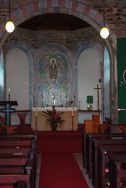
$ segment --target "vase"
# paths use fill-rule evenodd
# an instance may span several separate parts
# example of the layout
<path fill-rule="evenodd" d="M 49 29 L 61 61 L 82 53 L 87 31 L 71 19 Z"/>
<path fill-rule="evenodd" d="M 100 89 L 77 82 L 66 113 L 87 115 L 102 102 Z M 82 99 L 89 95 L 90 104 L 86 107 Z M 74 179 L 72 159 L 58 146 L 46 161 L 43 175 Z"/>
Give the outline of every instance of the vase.
<path fill-rule="evenodd" d="M 51 126 L 52 130 L 52 131 L 56 131 L 57 129 L 57 125 L 53 125 Z"/>
<path fill-rule="evenodd" d="M 92 110 L 93 108 L 94 107 L 90 104 L 88 104 L 87 109 L 88 110 Z"/>

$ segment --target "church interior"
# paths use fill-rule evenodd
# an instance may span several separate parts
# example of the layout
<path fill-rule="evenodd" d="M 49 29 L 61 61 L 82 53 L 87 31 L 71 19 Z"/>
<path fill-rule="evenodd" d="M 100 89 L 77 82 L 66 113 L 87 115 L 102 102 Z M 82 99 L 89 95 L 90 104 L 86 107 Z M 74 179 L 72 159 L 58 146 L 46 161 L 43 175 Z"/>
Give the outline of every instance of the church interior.
<path fill-rule="evenodd" d="M 126 91 L 126 1 L 124 0 L 16 0 L 0 0 L 0 188 L 78 188 L 126 188 L 126 183 Z"/>

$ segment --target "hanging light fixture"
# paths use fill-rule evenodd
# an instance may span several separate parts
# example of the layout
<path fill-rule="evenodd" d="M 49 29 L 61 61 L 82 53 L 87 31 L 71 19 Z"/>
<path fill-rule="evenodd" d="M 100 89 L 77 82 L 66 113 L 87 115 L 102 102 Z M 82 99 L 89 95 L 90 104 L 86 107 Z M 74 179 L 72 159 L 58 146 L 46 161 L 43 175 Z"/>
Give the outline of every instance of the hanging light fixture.
<path fill-rule="evenodd" d="M 10 0 L 9 1 L 9 19 L 6 24 L 5 27 L 5 28 L 8 33 L 12 33 L 14 31 L 15 27 L 14 23 L 13 22 L 10 18 L 10 10 L 11 12 L 10 5 Z"/>
<path fill-rule="evenodd" d="M 106 26 L 105 21 L 106 16 L 105 18 L 106 14 L 105 16 L 105 0 L 103 0 L 103 4 L 104 12 L 103 17 L 104 15 L 104 25 L 101 30 L 100 32 L 100 36 L 104 39 L 108 38 L 109 34 L 109 30 Z"/>

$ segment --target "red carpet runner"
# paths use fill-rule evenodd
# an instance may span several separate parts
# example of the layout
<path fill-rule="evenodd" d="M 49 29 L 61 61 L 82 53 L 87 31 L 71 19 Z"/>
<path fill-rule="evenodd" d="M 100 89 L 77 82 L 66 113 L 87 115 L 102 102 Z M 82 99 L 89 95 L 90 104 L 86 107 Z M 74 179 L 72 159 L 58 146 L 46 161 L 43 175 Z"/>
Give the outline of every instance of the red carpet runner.
<path fill-rule="evenodd" d="M 39 188 L 88 188 L 88 186 L 79 168 L 77 163 L 72 154 L 44 154 L 42 157 L 40 175 L 40 179 Z"/>

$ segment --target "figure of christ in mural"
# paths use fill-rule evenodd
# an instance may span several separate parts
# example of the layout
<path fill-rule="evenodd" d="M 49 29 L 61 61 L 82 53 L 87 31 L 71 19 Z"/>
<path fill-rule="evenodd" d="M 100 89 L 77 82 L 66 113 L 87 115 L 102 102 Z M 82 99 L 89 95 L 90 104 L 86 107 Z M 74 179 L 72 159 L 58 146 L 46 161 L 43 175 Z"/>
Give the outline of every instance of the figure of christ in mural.
<path fill-rule="evenodd" d="M 49 67 L 49 74 L 50 78 L 52 81 L 56 81 L 58 74 L 58 65 L 55 58 L 53 58 L 50 60 Z"/>
<path fill-rule="evenodd" d="M 39 62 L 38 66 L 38 70 L 39 74 L 35 74 L 38 76 L 37 79 L 37 88 L 39 95 L 41 92 L 41 96 L 38 99 L 38 106 L 51 106 L 55 104 L 57 106 L 66 106 L 66 100 L 65 96 L 68 95 L 67 100 L 69 100 L 69 91 L 68 87 L 70 82 L 69 79 L 69 74 L 68 61 L 65 56 L 61 53 L 57 52 L 56 55 L 56 57 L 50 57 L 50 53 L 47 53 L 43 55 Z"/>

